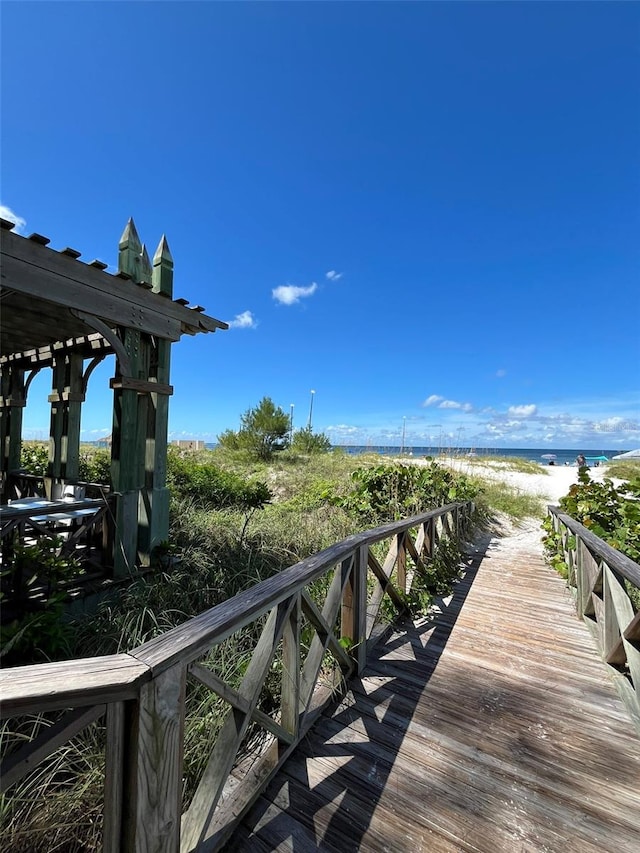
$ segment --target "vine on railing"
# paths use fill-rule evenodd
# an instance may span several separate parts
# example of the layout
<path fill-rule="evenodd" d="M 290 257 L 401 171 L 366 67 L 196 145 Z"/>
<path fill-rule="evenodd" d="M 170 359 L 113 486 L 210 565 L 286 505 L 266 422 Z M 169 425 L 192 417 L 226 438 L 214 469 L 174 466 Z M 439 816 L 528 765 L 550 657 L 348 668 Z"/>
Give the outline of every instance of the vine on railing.
<path fill-rule="evenodd" d="M 410 614 L 412 591 L 420 578 L 426 587 L 437 585 L 430 568 L 439 547 L 456 539 L 470 519 L 473 506 L 470 502 L 450 505 L 353 536 L 264 581 L 127 654 L 18 668 L 0 673 L 3 717 L 65 711 L 55 722 L 2 762 L 2 789 L 8 790 L 86 727 L 105 716 L 105 752 L 103 850 L 193 851 L 206 844 L 207 851 L 221 848 L 237 821 L 351 674 L 363 672 L 368 649 L 378 640 L 382 602 L 389 601 L 400 615 Z M 197 784 L 184 786 L 183 744 L 187 694 L 214 694 L 226 709 L 211 751 L 204 755 Z M 218 651 L 229 637 L 240 633 L 247 652 L 231 677 Z M 203 732 L 212 727 L 213 721 L 203 719 Z M 379 543 L 389 541 L 388 549 L 380 554 Z"/>

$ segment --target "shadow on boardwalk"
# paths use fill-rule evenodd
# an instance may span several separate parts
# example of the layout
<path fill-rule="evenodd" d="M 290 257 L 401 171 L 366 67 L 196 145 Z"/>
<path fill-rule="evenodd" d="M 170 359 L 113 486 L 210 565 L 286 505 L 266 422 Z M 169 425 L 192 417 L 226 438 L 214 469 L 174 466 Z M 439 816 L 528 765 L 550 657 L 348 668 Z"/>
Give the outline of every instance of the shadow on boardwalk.
<path fill-rule="evenodd" d="M 640 773 L 637 738 L 594 652 L 586 629 L 574 616 L 562 582 L 543 565 L 539 554 L 500 554 L 500 542 L 487 536 L 475 546 L 453 595 L 434 618 L 405 626 L 376 649 L 361 680 L 352 682 L 346 698 L 323 717 L 260 798 L 227 849 L 238 851 L 408 851 L 578 851 L 587 853 L 640 850 L 638 780 Z"/>

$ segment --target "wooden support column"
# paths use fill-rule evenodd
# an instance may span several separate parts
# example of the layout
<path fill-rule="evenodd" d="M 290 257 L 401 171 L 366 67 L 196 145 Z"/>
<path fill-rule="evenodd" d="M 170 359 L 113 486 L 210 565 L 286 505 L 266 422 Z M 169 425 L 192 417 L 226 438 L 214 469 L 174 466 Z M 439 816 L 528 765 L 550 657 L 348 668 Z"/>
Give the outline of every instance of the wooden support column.
<path fill-rule="evenodd" d="M 51 419 L 49 443 L 49 468 L 48 473 L 51 477 L 77 481 L 79 474 L 79 462 L 81 407 L 84 401 L 83 368 L 83 356 L 71 353 L 71 354 L 56 356 L 53 369 L 52 392 L 48 399 L 51 404 Z"/>
<path fill-rule="evenodd" d="M 114 547 L 114 572 L 116 576 L 123 576 L 133 571 L 137 561 L 138 543 L 138 506 L 140 492 L 144 484 L 144 451 L 143 440 L 144 420 L 140 424 L 139 411 L 139 393 L 134 389 L 124 385 L 120 362 L 116 362 L 116 377 L 113 383 L 114 393 L 111 468 L 113 490 L 119 494 L 116 505 L 116 531 Z M 141 278 L 142 248 L 133 220 L 130 218 L 120 240 L 118 264 L 119 272 L 138 282 Z M 132 378 L 140 379 L 140 365 L 144 364 L 143 351 L 144 346 L 141 332 L 132 328 L 121 328 L 120 336 L 130 362 Z"/>
<path fill-rule="evenodd" d="M 140 549 L 149 557 L 158 544 L 169 539 L 169 513 L 170 493 L 166 486 L 166 461 L 167 455 L 169 396 L 166 391 L 170 382 L 170 341 L 156 338 L 152 343 L 149 377 L 151 385 L 156 384 L 164 390 L 149 395 L 146 424 L 144 488 L 140 496 L 139 531 Z M 163 234 L 153 259 L 153 270 L 151 277 L 153 291 L 170 299 L 173 291 L 173 261 L 166 238 Z"/>
<path fill-rule="evenodd" d="M 4 479 L 9 472 L 20 468 L 23 411 L 26 401 L 24 378 L 24 370 L 10 366 L 4 365 L 2 371 L 0 405 L 0 440 L 2 451 L 2 473 Z"/>

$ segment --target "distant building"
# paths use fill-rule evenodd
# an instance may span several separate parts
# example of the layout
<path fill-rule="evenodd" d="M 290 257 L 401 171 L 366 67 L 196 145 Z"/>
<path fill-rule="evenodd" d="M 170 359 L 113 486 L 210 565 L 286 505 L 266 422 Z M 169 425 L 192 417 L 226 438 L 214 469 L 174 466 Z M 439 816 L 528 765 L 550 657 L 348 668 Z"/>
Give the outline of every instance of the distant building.
<path fill-rule="evenodd" d="M 173 440 L 171 443 L 181 449 L 191 451 L 199 451 L 205 449 L 205 440 Z"/>

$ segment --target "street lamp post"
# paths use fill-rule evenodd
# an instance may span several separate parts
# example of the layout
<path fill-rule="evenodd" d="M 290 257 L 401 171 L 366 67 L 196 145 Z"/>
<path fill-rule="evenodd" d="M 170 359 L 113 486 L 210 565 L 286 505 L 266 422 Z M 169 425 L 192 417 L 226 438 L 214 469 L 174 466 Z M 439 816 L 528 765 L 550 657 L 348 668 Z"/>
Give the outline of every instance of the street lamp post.
<path fill-rule="evenodd" d="M 313 404 L 314 400 L 315 390 L 312 389 L 310 392 L 310 404 L 308 424 L 308 429 L 311 433 L 312 426 L 312 422 Z"/>

